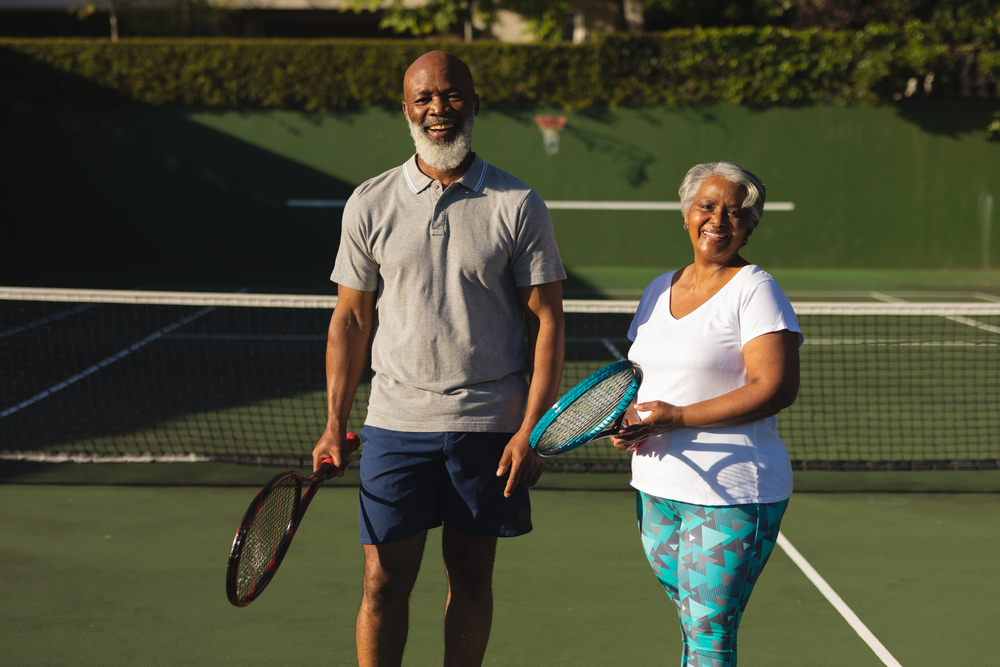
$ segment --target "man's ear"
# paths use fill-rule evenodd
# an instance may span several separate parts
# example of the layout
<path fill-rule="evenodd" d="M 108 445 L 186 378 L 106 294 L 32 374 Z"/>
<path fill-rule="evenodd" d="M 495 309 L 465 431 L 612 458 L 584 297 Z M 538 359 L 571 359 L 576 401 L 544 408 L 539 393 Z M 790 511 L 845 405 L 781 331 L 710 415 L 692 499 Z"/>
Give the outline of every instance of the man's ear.
<path fill-rule="evenodd" d="M 480 100 L 478 94 L 474 94 L 474 116 L 478 116 L 478 115 L 480 108 Z"/>

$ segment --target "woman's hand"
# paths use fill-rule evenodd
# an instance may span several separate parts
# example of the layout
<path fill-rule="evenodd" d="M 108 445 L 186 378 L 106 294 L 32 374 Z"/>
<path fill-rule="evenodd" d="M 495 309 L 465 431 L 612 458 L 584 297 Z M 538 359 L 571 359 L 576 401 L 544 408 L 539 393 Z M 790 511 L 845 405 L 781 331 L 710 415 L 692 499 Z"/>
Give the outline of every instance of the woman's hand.
<path fill-rule="evenodd" d="M 617 436 L 612 436 L 611 441 L 614 447 L 621 451 L 637 449 L 646 439 L 682 426 L 683 408 L 661 401 L 651 401 L 632 405 L 626 413 L 622 423 L 622 427 Z M 647 413 L 643 418 L 639 413 Z"/>
<path fill-rule="evenodd" d="M 638 423 L 641 419 L 639 416 L 634 402 L 626 412 L 622 422 L 622 426 L 619 434 L 632 424 Z M 626 438 L 612 435 L 610 439 L 613 446 L 620 451 L 625 451 L 636 448 L 638 445 L 630 441 Z"/>

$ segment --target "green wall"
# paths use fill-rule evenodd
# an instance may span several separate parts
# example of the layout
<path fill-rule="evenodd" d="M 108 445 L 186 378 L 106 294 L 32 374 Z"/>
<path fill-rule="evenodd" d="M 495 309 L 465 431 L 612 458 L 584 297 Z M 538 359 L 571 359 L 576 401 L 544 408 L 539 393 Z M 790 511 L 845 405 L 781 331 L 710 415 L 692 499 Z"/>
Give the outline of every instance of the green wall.
<path fill-rule="evenodd" d="M 692 163 L 724 159 L 740 162 L 767 181 L 769 201 L 793 201 L 796 210 L 767 212 L 745 255 L 770 268 L 978 268 L 1000 266 L 1000 147 L 977 134 L 997 104 L 994 100 L 928 100 L 881 108 L 828 105 L 755 109 L 721 105 L 696 109 L 619 109 L 569 115 L 557 155 L 546 155 L 532 112 L 486 110 L 478 117 L 474 145 L 485 159 L 519 177 L 550 200 L 676 201 L 678 183 Z M 413 150 L 400 112 L 378 108 L 347 112 L 199 112 L 139 107 L 0 107 L 0 122 L 21 131 L 8 136 L 3 177 L 17 247 L 3 251 L 4 273 L 29 271 L 58 256 L 67 271 L 88 263 L 80 244 L 93 246 L 89 269 L 127 266 L 153 274 L 185 266 L 196 272 L 211 264 L 221 278 L 232 272 L 292 274 L 316 263 L 307 280 L 321 285 L 334 257 L 340 210 L 287 208 L 286 198 L 345 199 L 356 185 L 404 160 Z M 678 212 L 552 211 L 560 246 L 568 268 L 601 265 L 673 266 L 688 260 L 690 252 Z M 992 220 L 982 219 L 980 202 L 987 195 L 994 200 Z M 984 251 L 984 224 L 990 224 L 989 246 Z M 20 229 L 30 221 L 36 231 Z"/>

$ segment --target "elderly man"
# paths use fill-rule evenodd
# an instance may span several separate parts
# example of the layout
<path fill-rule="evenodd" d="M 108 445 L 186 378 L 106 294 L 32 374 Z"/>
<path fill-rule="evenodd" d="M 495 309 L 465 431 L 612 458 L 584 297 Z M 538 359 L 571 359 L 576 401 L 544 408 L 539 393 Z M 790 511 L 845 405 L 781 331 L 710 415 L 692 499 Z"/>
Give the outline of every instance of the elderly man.
<path fill-rule="evenodd" d="M 365 556 L 364 594 L 357 622 L 357 646 L 360 665 L 400 665 L 408 627 L 408 602 L 420 565 L 428 529 L 442 525 L 442 546 L 449 588 L 445 616 L 445 665 L 481 665 L 492 625 L 492 576 L 497 537 L 522 535 L 531 529 L 528 489 L 537 482 L 544 465 L 527 444 L 533 426 L 555 399 L 562 371 L 564 344 L 561 280 L 565 278 L 547 209 L 537 193 L 471 151 L 471 135 L 480 104 L 468 66 L 450 53 L 435 51 L 419 57 L 405 73 L 402 109 L 417 149 L 413 159 L 359 186 L 345 206 L 341 242 L 331 279 L 337 283 L 339 299 L 330 324 L 327 350 L 328 424 L 313 453 L 314 464 L 326 456 L 343 466 L 352 448 L 345 438 L 345 426 L 371 341 L 373 378 L 367 420 L 362 432 L 360 530 Z"/>

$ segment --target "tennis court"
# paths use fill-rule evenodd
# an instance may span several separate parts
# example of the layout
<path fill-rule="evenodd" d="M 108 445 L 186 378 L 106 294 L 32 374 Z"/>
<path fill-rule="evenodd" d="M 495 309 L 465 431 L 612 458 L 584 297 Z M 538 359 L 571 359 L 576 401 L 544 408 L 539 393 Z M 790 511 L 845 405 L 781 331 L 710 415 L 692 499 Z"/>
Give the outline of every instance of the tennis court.
<path fill-rule="evenodd" d="M 259 601 L 244 609 L 233 608 L 225 599 L 223 579 L 231 535 L 256 485 L 273 471 L 208 463 L 166 466 L 172 473 L 141 485 L 43 483 L 84 479 L 69 464 L 49 465 L 45 473 L 7 462 L 0 491 L 4 598 L 5 663 L 15 665 L 93 665 L 356 664 L 353 641 L 354 616 L 360 599 L 361 548 L 357 543 L 356 489 L 350 476 L 322 488 L 278 576 Z M 1000 585 L 992 570 L 1000 540 L 1000 477 L 996 471 L 979 471 L 976 486 L 990 493 L 798 493 L 785 519 L 783 533 L 901 665 L 995 665 L 995 643 L 988 628 Z M 534 533 L 501 543 L 495 584 L 496 618 L 486 665 L 671 665 L 680 651 L 675 613 L 648 570 L 634 528 L 634 497 L 622 475 L 548 474 L 534 497 Z M 741 665 L 885 665 L 783 551 L 777 548 L 748 609 L 741 635 Z M 412 627 L 404 665 L 440 664 L 444 583 L 439 546 L 431 537 L 412 603 Z M 110 464 L 105 479 L 137 479 L 132 469 L 158 467 Z M 196 468 L 188 487 L 177 468 Z"/>
<path fill-rule="evenodd" d="M 243 610 L 228 605 L 224 590 L 225 561 L 237 523 L 257 487 L 279 470 L 302 463 L 322 422 L 322 355 L 330 302 L 314 297 L 267 305 L 241 294 L 187 297 L 83 295 L 57 290 L 47 300 L 3 299 L 0 335 L 4 364 L 0 500 L 8 510 L 0 518 L 5 654 L 12 665 L 355 664 L 354 619 L 360 598 L 362 554 L 357 538 L 357 482 L 353 473 L 322 488 L 281 571 L 261 599 Z M 988 627 L 1000 585 L 992 570 L 1000 540 L 1000 416 L 1000 313 L 993 290 L 908 291 L 897 289 L 790 290 L 813 345 L 803 349 L 803 392 L 781 424 L 797 467 L 795 495 L 782 528 L 790 547 L 776 550 L 745 615 L 740 646 L 741 665 L 996 665 Z M 673 665 L 681 648 L 675 613 L 648 570 L 634 526 L 634 502 L 621 454 L 599 443 L 552 467 L 591 472 L 549 472 L 533 497 L 535 532 L 521 539 L 501 542 L 495 586 L 496 614 L 486 665 Z M 626 329 L 634 302 L 602 301 L 568 306 L 568 361 L 563 390 L 594 369 L 627 353 Z M 440 664 L 445 586 L 439 546 L 432 536 L 413 600 L 406 665 Z M 43 463 L 75 459 L 164 463 Z M 824 597 L 810 566 L 836 595 Z"/>

